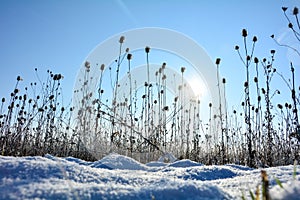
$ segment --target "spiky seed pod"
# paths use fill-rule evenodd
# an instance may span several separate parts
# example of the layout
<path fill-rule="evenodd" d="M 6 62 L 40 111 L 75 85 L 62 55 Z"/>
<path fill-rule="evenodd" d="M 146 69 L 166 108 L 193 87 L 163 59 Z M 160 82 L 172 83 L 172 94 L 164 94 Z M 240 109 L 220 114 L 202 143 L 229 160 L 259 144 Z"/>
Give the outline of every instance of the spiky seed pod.
<path fill-rule="evenodd" d="M 132 54 L 127 54 L 127 59 L 130 60 L 132 59 Z"/>
<path fill-rule="evenodd" d="M 256 63 L 256 65 L 259 61 L 257 57 L 254 58 L 254 63 Z"/>
<path fill-rule="evenodd" d="M 85 66 L 88 70 L 90 68 L 90 64 L 87 60 L 85 63 Z"/>
<path fill-rule="evenodd" d="M 181 73 L 184 73 L 185 69 L 185 67 L 181 67 Z"/>
<path fill-rule="evenodd" d="M 17 76 L 17 81 L 20 81 L 21 79 L 21 77 L 19 76 Z"/>
<path fill-rule="evenodd" d="M 293 11 L 293 15 L 297 15 L 299 12 L 298 8 L 296 7 L 294 7 Z"/>
<path fill-rule="evenodd" d="M 239 46 L 237 44 L 235 47 L 235 50 L 239 50 Z"/>
<path fill-rule="evenodd" d="M 218 58 L 216 60 L 216 65 L 219 65 L 221 60 L 222 59 Z"/>
<path fill-rule="evenodd" d="M 285 12 L 288 8 L 289 7 L 282 7 L 282 10 Z"/>
<path fill-rule="evenodd" d="M 148 54 L 150 51 L 150 47 L 146 46 L 145 48 L 145 52 Z"/>
<path fill-rule="evenodd" d="M 242 30 L 242 35 L 243 37 L 247 37 L 247 30 L 245 29 Z"/>
<path fill-rule="evenodd" d="M 257 37 L 255 35 L 253 38 L 253 42 L 257 42 Z"/>
<path fill-rule="evenodd" d="M 288 108 L 288 103 L 285 103 L 285 107 Z"/>
<path fill-rule="evenodd" d="M 124 42 L 125 38 L 124 36 L 121 36 L 119 40 L 119 43 L 122 44 Z"/>
<path fill-rule="evenodd" d="M 102 72 L 104 70 L 105 66 L 104 64 L 101 64 L 100 69 Z"/>

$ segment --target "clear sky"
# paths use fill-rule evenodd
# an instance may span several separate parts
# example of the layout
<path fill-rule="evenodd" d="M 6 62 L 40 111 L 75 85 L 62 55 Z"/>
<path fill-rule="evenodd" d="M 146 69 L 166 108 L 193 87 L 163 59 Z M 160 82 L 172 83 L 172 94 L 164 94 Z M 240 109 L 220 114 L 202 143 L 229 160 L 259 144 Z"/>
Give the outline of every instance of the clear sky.
<path fill-rule="evenodd" d="M 221 57 L 221 76 L 226 78 L 227 84 L 228 103 L 230 107 L 240 105 L 243 93 L 243 84 L 245 80 L 245 70 L 234 48 L 235 44 L 242 46 L 241 30 L 245 27 L 248 31 L 250 41 L 255 34 L 258 38 L 255 54 L 258 58 L 269 57 L 271 49 L 276 49 L 275 63 L 278 71 L 286 76 L 289 76 L 289 62 L 292 58 L 296 65 L 298 75 L 300 70 L 300 58 L 293 55 L 286 49 L 276 45 L 269 36 L 273 34 L 283 42 L 291 43 L 295 41 L 289 31 L 286 20 L 281 9 L 282 5 L 291 8 L 295 6 L 300 7 L 300 0 L 253 0 L 249 1 L 237 0 L 216 1 L 188 0 L 154 0 L 150 1 L 122 0 L 25 0 L 0 0 L 0 6 L 0 85 L 0 97 L 8 96 L 14 87 L 17 75 L 21 75 L 24 80 L 24 86 L 35 79 L 34 68 L 38 68 L 41 75 L 48 69 L 64 75 L 63 85 L 65 98 L 71 98 L 73 85 L 78 71 L 88 54 L 99 44 L 111 36 L 134 28 L 155 27 L 168 28 L 182 33 L 190 37 L 206 50 L 213 61 L 217 58 Z M 280 78 L 274 80 L 274 87 L 285 85 Z M 291 9 L 286 13 L 292 17 Z"/>

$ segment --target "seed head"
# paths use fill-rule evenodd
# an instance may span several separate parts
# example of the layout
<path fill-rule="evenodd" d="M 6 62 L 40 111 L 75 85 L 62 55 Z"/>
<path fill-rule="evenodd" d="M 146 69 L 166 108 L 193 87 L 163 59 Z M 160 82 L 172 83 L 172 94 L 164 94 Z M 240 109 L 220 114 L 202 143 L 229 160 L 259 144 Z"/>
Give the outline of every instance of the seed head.
<path fill-rule="evenodd" d="M 216 60 L 216 65 L 219 65 L 221 60 L 222 59 L 218 58 Z"/>
<path fill-rule="evenodd" d="M 128 53 L 130 49 L 128 48 L 126 48 L 125 52 Z"/>
<path fill-rule="evenodd" d="M 293 28 L 293 24 L 291 22 L 290 24 L 289 22 L 288 27 L 292 29 Z"/>
<path fill-rule="evenodd" d="M 293 15 L 297 15 L 299 12 L 298 8 L 296 7 L 294 7 L 293 11 Z"/>
<path fill-rule="evenodd" d="M 212 107 L 212 103 L 209 103 L 209 107 L 211 108 Z"/>
<path fill-rule="evenodd" d="M 223 85 L 224 84 L 226 83 L 226 79 L 224 77 L 222 80 Z"/>
<path fill-rule="evenodd" d="M 275 54 L 275 50 L 271 50 L 271 52 L 270 50 L 271 54 Z"/>
<path fill-rule="evenodd" d="M 239 50 L 239 46 L 237 44 L 235 47 L 235 50 Z"/>
<path fill-rule="evenodd" d="M 259 61 L 257 57 L 254 58 L 254 63 L 258 63 Z"/>
<path fill-rule="evenodd" d="M 184 73 L 185 69 L 185 67 L 181 67 L 181 73 Z"/>
<path fill-rule="evenodd" d="M 247 30 L 245 29 L 242 30 L 242 35 L 243 37 L 247 37 Z"/>
<path fill-rule="evenodd" d="M 88 70 L 90 68 L 90 64 L 87 60 L 85 63 L 85 66 Z"/>
<path fill-rule="evenodd" d="M 119 43 L 122 44 L 124 42 L 125 38 L 124 36 L 121 36 L 119 40 Z"/>
<path fill-rule="evenodd" d="M 254 82 L 257 83 L 258 82 L 258 78 L 256 77 L 254 77 Z"/>
<path fill-rule="evenodd" d="M 253 38 L 253 42 L 257 42 L 257 37 L 255 35 Z"/>
<path fill-rule="evenodd" d="M 145 52 L 148 54 L 150 51 L 150 47 L 146 46 L 145 48 Z"/>
<path fill-rule="evenodd" d="M 101 64 L 100 69 L 102 72 L 104 70 L 105 66 L 104 64 Z"/>
<path fill-rule="evenodd" d="M 286 7 L 282 7 L 282 9 L 284 12 L 289 8 Z"/>
<path fill-rule="evenodd" d="M 23 80 L 19 75 L 17 78 L 17 81 L 23 81 Z"/>
<path fill-rule="evenodd" d="M 132 59 L 132 54 L 127 54 L 127 59 L 130 60 Z"/>
<path fill-rule="evenodd" d="M 165 61 L 162 65 L 162 69 L 165 69 L 166 65 Z"/>

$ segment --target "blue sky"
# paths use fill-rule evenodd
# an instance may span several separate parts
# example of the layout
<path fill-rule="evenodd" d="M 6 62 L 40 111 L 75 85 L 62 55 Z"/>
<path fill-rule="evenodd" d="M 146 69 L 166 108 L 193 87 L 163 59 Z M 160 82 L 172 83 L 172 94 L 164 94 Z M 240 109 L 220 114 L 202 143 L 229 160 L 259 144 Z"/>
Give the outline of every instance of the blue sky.
<path fill-rule="evenodd" d="M 0 39 L 0 67 L 1 71 L 0 78 L 0 97 L 8 97 L 15 84 L 16 76 L 21 75 L 24 80 L 23 87 L 31 81 L 35 80 L 34 68 L 38 68 L 41 77 L 49 69 L 56 73 L 64 74 L 63 86 L 66 103 L 71 96 L 74 83 L 80 66 L 91 51 L 99 44 L 111 36 L 134 28 L 155 27 L 168 28 L 182 33 L 192 38 L 205 49 L 214 62 L 215 58 L 221 57 L 221 76 L 226 78 L 227 84 L 228 103 L 230 107 L 239 105 L 243 92 L 243 83 L 245 79 L 245 70 L 234 48 L 235 44 L 242 46 L 241 30 L 245 27 L 248 31 L 250 41 L 255 34 L 258 38 L 255 54 L 258 58 L 268 57 L 271 49 L 276 49 L 275 63 L 279 72 L 287 76 L 289 75 L 289 62 L 292 58 L 296 65 L 296 70 L 300 71 L 299 58 L 293 56 L 284 48 L 278 47 L 270 38 L 270 34 L 280 37 L 282 42 L 293 43 L 293 38 L 287 27 L 287 22 L 280 7 L 285 6 L 292 8 L 296 6 L 300 7 L 300 0 L 263 0 L 243 1 L 239 0 L 213 1 L 185 0 L 187 1 L 171 0 L 136 1 L 132 0 L 113 0 L 109 1 L 99 0 L 54 0 L 50 1 L 30 0 L 25 1 L 17 0 L 1 0 L 0 5 L 0 22 L 1 26 Z M 285 84 L 278 78 L 274 78 L 274 87 L 281 87 Z M 290 9 L 287 13 L 291 15 Z"/>

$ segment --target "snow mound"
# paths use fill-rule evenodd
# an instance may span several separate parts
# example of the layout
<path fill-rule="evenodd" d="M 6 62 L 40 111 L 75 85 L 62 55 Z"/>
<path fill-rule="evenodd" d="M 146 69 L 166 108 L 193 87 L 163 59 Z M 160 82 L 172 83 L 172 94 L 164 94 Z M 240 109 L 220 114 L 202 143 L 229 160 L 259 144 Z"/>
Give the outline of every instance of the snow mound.
<path fill-rule="evenodd" d="M 236 165 L 214 166 L 194 166 L 202 164 L 186 160 L 179 161 L 169 164 L 158 162 L 152 162 L 144 165 L 128 157 L 115 154 L 111 154 L 96 162 L 86 162 L 82 160 L 70 157 L 66 158 L 59 158 L 54 156 L 48 155 L 44 157 L 37 156 L 31 157 L 12 157 L 0 156 L 0 199 L 81 199 L 85 200 L 96 199 L 154 199 L 158 200 L 177 199 L 241 199 L 243 191 L 246 199 L 251 199 L 249 191 L 255 191 L 256 187 L 261 184 L 260 173 L 261 169 L 252 169 L 245 167 Z M 293 176 L 294 166 L 290 165 L 265 169 L 270 179 L 270 193 L 274 199 L 299 199 L 300 191 L 300 166 L 297 166 L 295 181 Z M 275 182 L 273 177 L 278 177 L 285 189 L 281 189 Z"/>
<path fill-rule="evenodd" d="M 113 154 L 115 153 L 105 156 L 105 157 L 98 161 L 97 161 L 90 165 L 92 167 L 99 168 L 112 169 L 131 170 L 146 170 L 147 168 L 146 166 L 142 164 L 131 158 L 117 154 Z"/>
<path fill-rule="evenodd" d="M 203 166 L 203 164 L 192 161 L 187 159 L 182 159 L 184 160 L 179 160 L 172 163 L 167 166 L 172 167 L 179 167 L 184 168 L 188 167 Z"/>
<path fill-rule="evenodd" d="M 278 185 L 271 189 L 270 193 L 272 197 L 273 200 L 299 200 L 300 196 L 300 180 L 292 180 L 294 181 L 290 181 L 282 185 L 284 187 L 282 188 Z"/>

